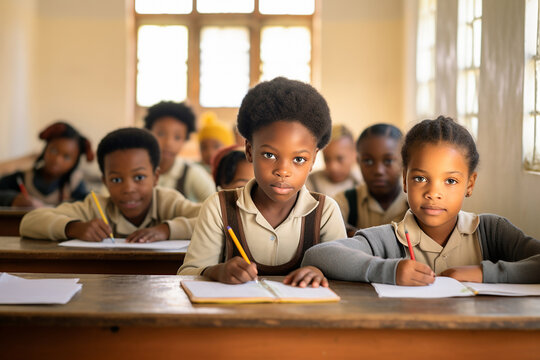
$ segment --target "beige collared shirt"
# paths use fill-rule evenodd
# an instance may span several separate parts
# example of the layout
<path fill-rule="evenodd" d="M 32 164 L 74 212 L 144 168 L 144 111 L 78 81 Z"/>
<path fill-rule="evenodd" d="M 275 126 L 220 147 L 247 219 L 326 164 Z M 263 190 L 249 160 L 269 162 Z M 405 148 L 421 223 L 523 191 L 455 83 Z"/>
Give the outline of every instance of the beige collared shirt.
<path fill-rule="evenodd" d="M 251 254 L 258 263 L 272 266 L 284 264 L 292 259 L 299 245 L 302 218 L 308 214 L 317 207 L 318 201 L 313 198 L 305 186 L 300 190 L 297 201 L 288 216 L 277 228 L 273 228 L 258 210 L 251 197 L 251 191 L 256 182 L 254 178 L 243 188 L 236 189 L 238 196 L 237 205 L 238 205 L 246 239 Z M 222 216 L 218 194 L 216 193 L 209 198 L 203 205 L 183 264 L 177 273 L 184 275 L 189 274 L 199 275 L 206 267 L 218 264 L 221 260 L 225 242 Z M 321 243 L 346 237 L 345 227 L 337 205 L 333 199 L 326 197 L 322 214 L 320 236 Z"/>
<path fill-rule="evenodd" d="M 155 187 L 153 191 L 152 203 L 141 225 L 136 226 L 127 220 L 108 196 L 98 195 L 98 199 L 112 228 L 115 237 L 126 237 L 136 230 L 158 225 L 162 223 L 168 223 L 170 230 L 170 239 L 190 239 L 197 216 L 202 206 L 185 199 L 177 190 Z M 64 203 L 55 208 L 44 208 L 33 210 L 23 217 L 20 227 L 21 236 L 54 240 L 66 240 L 65 228 L 68 223 L 74 221 L 89 221 L 96 218 L 102 218 L 90 194 L 82 201 L 71 203 Z"/>
<path fill-rule="evenodd" d="M 310 174 L 305 184 L 308 190 L 321 193 L 333 197 L 338 193 L 354 187 L 362 183 L 362 176 L 360 171 L 358 167 L 353 167 L 348 177 L 344 181 L 337 183 L 331 182 L 324 170 L 320 170 L 314 171 Z"/>
<path fill-rule="evenodd" d="M 356 223 L 352 225 L 359 229 L 391 223 L 393 221 L 398 221 L 402 220 L 405 213 L 409 207 L 407 201 L 406 194 L 402 191 L 385 211 L 376 200 L 370 195 L 366 183 L 356 187 L 358 217 Z M 347 221 L 349 215 L 350 209 L 348 202 L 345 196 L 345 192 L 341 192 L 334 197 L 339 206 L 345 222 Z"/>
<path fill-rule="evenodd" d="M 480 221 L 478 215 L 462 211 L 459 212 L 457 223 L 449 239 L 444 247 L 440 245 L 423 232 L 417 223 L 411 210 L 407 211 L 403 220 L 399 223 L 393 222 L 394 229 L 399 242 L 408 248 L 407 240 L 405 234 L 405 227 L 407 229 L 416 260 L 431 267 L 436 274 L 439 274 L 445 270 L 457 266 L 476 265 L 480 264 L 482 260 L 482 256 L 477 229 Z M 409 252 L 405 258 L 410 258 Z"/>
<path fill-rule="evenodd" d="M 158 185 L 163 187 L 176 189 L 178 181 L 185 169 L 187 164 L 189 167 L 185 180 L 183 194 L 188 200 L 196 202 L 202 202 L 214 193 L 216 192 L 216 187 L 212 178 L 206 170 L 197 163 L 189 162 L 179 157 L 177 157 L 171 169 L 166 173 L 160 174 L 158 181 Z"/>

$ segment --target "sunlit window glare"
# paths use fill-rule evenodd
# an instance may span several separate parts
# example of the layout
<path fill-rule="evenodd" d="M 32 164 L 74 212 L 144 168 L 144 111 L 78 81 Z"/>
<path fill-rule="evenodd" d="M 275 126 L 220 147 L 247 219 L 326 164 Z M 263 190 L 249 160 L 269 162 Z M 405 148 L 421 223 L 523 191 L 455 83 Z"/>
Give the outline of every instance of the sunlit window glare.
<path fill-rule="evenodd" d="M 436 0 L 421 0 L 419 3 L 419 15 L 417 37 L 417 55 L 416 72 L 417 88 L 416 103 L 417 117 L 420 118 L 432 117 L 435 112 L 435 48 L 436 26 Z"/>
<path fill-rule="evenodd" d="M 201 32 L 200 49 L 200 104 L 205 107 L 238 107 L 249 87 L 249 53 L 250 45 L 248 28 L 242 27 L 204 27 Z"/>
<path fill-rule="evenodd" d="M 164 26 L 146 25 L 140 27 L 138 33 L 137 56 L 137 88 L 136 92 L 137 104 L 141 106 L 150 106 L 162 100 L 183 101 L 187 96 L 187 69 L 188 47 L 188 29 L 184 26 Z"/>
<path fill-rule="evenodd" d="M 311 35 L 309 29 L 305 27 L 293 27 L 272 26 L 261 29 L 261 81 L 270 80 L 278 76 L 283 76 L 292 79 L 298 80 L 309 83 L 311 75 L 310 63 L 311 59 Z"/>
<path fill-rule="evenodd" d="M 538 86 L 540 83 L 540 35 L 538 31 L 539 27 L 540 11 L 539 0 L 527 0 L 526 4 L 525 21 L 525 62 L 524 85 L 524 108 L 523 131 L 523 161 L 525 170 L 540 172 L 540 92 Z"/>
<path fill-rule="evenodd" d="M 458 31 L 457 54 L 458 71 L 457 94 L 457 101 L 458 121 L 467 128 L 476 139 L 478 135 L 478 87 L 480 70 L 481 54 L 481 30 L 482 0 L 459 0 L 458 9 Z"/>
<path fill-rule="evenodd" d="M 197 11 L 200 13 L 250 13 L 254 11 L 254 0 L 226 0 L 228 1 L 220 0 L 197 0 Z"/>
<path fill-rule="evenodd" d="M 192 12 L 192 0 L 135 0 L 135 11 L 140 14 L 188 14 Z"/>
<path fill-rule="evenodd" d="M 259 9 L 260 13 L 265 14 L 278 14 L 301 15 L 309 15 L 314 13 L 315 7 L 315 0 L 259 0 Z"/>

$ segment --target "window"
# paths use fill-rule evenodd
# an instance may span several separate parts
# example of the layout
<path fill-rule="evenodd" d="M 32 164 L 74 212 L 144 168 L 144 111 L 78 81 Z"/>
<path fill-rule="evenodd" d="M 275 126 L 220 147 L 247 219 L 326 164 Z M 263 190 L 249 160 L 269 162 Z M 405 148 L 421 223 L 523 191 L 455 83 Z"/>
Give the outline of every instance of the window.
<path fill-rule="evenodd" d="M 313 63 L 312 51 L 315 0 L 134 0 L 137 39 L 136 64 L 136 101 L 139 111 L 162 100 L 189 101 L 196 110 L 212 109 L 217 112 L 228 109 L 236 111 L 249 88 L 260 81 L 282 76 L 311 83 Z"/>
<path fill-rule="evenodd" d="M 435 113 L 435 49 L 436 27 L 436 0 L 421 0 L 419 3 L 419 12 L 417 36 L 416 81 L 417 79 L 416 100 L 416 110 L 418 118 L 432 118 Z"/>
<path fill-rule="evenodd" d="M 481 32 L 482 0 L 459 0 L 458 9 L 458 29 L 457 52 L 458 71 L 457 92 L 457 103 L 458 121 L 467 128 L 476 139 L 478 135 L 478 88 L 480 71 L 481 53 Z"/>
<path fill-rule="evenodd" d="M 538 0 L 527 0 L 526 6 L 525 33 L 525 63 L 524 90 L 524 109 L 523 132 L 523 156 L 524 166 L 525 170 L 540 172 L 540 97 L 539 93 L 540 65 L 540 59 L 539 2 Z"/>

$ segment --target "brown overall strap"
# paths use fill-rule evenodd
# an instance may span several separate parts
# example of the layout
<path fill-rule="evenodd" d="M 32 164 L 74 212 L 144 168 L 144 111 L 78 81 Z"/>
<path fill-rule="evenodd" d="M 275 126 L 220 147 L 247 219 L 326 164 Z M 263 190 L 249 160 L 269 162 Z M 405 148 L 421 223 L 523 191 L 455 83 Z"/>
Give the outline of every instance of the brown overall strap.
<path fill-rule="evenodd" d="M 178 179 L 176 185 L 176 189 L 185 196 L 185 185 L 188 169 L 189 171 L 189 165 L 187 162 L 184 164 L 184 168 L 182 172 L 182 173 Z"/>

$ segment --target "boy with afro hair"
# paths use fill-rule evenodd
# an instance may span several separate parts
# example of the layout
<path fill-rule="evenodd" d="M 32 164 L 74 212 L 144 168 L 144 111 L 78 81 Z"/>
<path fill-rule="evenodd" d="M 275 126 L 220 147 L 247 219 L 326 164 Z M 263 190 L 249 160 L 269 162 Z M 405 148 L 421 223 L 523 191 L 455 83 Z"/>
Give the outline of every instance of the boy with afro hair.
<path fill-rule="evenodd" d="M 195 222 L 200 210 L 200 205 L 187 200 L 177 190 L 156 187 L 159 175 L 158 166 L 160 159 L 159 146 L 154 136 L 148 130 L 137 128 L 123 128 L 111 132 L 102 139 L 97 150 L 98 163 L 103 176 L 103 181 L 110 195 L 106 196 L 98 195 L 98 199 L 108 220 L 109 226 L 102 219 L 91 194 L 82 201 L 62 204 L 56 208 L 43 208 L 32 211 L 25 215 L 21 221 L 20 230 L 22 236 L 54 240 L 79 239 L 87 241 L 100 241 L 108 237 L 111 232 L 114 237 L 125 238 L 127 242 L 150 242 L 171 239 L 190 239 Z"/>
<path fill-rule="evenodd" d="M 304 184 L 318 152 L 328 143 L 331 131 L 331 118 L 326 101 L 313 87 L 304 83 L 283 78 L 277 78 L 271 81 L 263 82 L 251 89 L 244 98 L 239 111 L 237 125 L 240 132 L 246 139 L 246 158 L 253 163 L 255 178 L 239 189 L 219 191 L 203 204 L 184 263 L 179 270 L 179 274 L 200 274 L 224 283 L 242 283 L 256 279 L 258 275 L 287 275 L 283 282 L 296 286 L 328 286 L 328 282 L 316 267 L 299 267 L 305 251 L 315 244 L 342 238 L 346 235 L 344 223 L 337 205 L 334 200 L 321 194 L 309 193 Z M 228 235 L 227 226 L 231 227 L 236 234 L 251 263 L 244 261 Z"/>
<path fill-rule="evenodd" d="M 161 160 L 159 164 L 160 177 L 158 182 L 159 186 L 175 188 L 191 201 L 202 202 L 215 192 L 215 184 L 205 168 L 196 163 L 188 161 L 178 156 L 191 133 L 195 131 L 195 116 L 191 108 L 184 103 L 178 103 L 170 101 L 162 101 L 150 107 L 144 120 L 145 128 L 151 131 L 157 138 L 161 151 Z"/>

